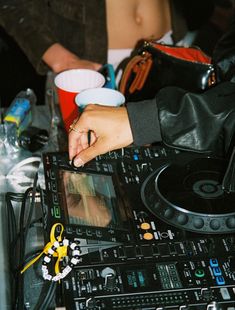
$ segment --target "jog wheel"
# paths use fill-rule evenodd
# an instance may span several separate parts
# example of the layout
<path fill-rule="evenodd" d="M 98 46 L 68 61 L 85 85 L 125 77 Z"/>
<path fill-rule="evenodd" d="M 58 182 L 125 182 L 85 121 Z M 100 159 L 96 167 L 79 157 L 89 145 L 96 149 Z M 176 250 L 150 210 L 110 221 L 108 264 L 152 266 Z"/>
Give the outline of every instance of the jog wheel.
<path fill-rule="evenodd" d="M 220 159 L 204 158 L 200 158 L 187 162 L 184 165 L 168 164 L 161 167 L 149 176 L 145 181 L 141 189 L 141 194 L 142 200 L 146 207 L 155 215 L 162 220 L 176 227 L 187 230 L 200 233 L 230 233 L 235 232 L 235 194 L 224 192 L 221 185 L 226 168 L 226 162 Z"/>

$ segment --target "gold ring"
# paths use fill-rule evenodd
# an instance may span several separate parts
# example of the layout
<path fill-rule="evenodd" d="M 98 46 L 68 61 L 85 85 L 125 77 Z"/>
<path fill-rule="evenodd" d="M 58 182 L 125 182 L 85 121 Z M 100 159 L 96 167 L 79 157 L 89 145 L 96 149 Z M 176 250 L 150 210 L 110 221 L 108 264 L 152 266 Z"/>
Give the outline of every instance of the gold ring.
<path fill-rule="evenodd" d="M 81 132 L 80 130 L 75 128 L 73 125 L 74 124 L 70 125 L 69 129 L 69 133 L 72 131 L 74 131 L 78 133 L 82 133 Z"/>

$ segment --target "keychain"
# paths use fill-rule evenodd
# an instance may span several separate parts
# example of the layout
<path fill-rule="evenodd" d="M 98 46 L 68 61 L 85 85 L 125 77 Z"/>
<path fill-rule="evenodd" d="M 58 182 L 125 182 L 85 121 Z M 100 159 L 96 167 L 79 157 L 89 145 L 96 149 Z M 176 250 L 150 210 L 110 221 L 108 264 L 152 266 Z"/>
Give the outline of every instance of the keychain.
<path fill-rule="evenodd" d="M 70 273 L 74 266 L 78 264 L 80 260 L 80 253 L 81 255 L 80 248 L 77 242 L 68 240 L 67 238 L 62 238 L 62 236 L 64 229 L 63 225 L 61 223 L 57 223 L 52 226 L 50 234 L 50 242 L 48 242 L 41 253 L 37 257 L 32 260 L 25 266 L 21 272 L 21 274 L 24 272 L 32 265 L 44 254 L 42 265 L 42 275 L 45 280 L 54 281 L 58 281 L 62 279 Z M 65 257 L 69 258 L 67 265 L 61 270 L 60 263 Z M 55 272 L 54 275 L 49 273 L 49 264 L 52 268 L 53 258 L 57 258 L 55 263 L 53 267 Z M 55 236 L 55 231 L 57 226 L 61 227 L 60 233 L 58 237 Z"/>

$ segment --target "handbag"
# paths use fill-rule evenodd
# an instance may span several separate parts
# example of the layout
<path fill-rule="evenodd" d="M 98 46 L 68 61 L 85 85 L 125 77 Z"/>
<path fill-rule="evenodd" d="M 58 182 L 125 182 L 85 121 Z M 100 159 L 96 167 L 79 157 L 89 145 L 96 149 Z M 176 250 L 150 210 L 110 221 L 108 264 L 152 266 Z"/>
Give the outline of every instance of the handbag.
<path fill-rule="evenodd" d="M 167 86 L 176 86 L 192 92 L 201 92 L 207 89 L 216 83 L 215 71 L 210 57 L 205 54 L 199 47 L 192 47 L 174 46 L 148 41 L 143 44 L 138 51 L 136 55 L 131 58 L 124 69 L 119 85 L 119 89 L 125 96 L 127 101 L 135 101 L 153 98 L 160 89 Z"/>

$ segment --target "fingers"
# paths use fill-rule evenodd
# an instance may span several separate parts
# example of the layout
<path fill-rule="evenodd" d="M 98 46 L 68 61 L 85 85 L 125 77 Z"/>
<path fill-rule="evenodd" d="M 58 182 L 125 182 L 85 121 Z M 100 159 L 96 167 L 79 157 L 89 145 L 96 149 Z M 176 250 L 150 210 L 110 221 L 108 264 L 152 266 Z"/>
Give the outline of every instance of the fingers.
<path fill-rule="evenodd" d="M 88 135 L 88 131 L 84 130 L 80 130 L 76 127 L 75 126 L 70 130 L 69 137 L 69 155 L 70 161 L 77 153 L 78 155 L 81 151 L 89 146 Z"/>
<path fill-rule="evenodd" d="M 133 138 L 128 117 L 126 107 L 109 107 L 89 104 L 85 109 L 78 120 L 70 127 L 69 140 L 69 156 L 71 161 L 74 158 L 73 164 L 78 167 L 86 163 L 97 156 L 108 152 L 109 151 L 124 147 L 131 144 L 133 142 Z"/>
<path fill-rule="evenodd" d="M 101 141 L 103 139 L 96 139 L 96 142 L 87 148 L 81 151 L 80 152 L 73 160 L 73 164 L 77 167 L 83 166 L 85 164 L 96 157 L 97 156 L 108 152 L 109 150 L 109 149 L 108 145 L 107 145 Z"/>

